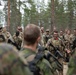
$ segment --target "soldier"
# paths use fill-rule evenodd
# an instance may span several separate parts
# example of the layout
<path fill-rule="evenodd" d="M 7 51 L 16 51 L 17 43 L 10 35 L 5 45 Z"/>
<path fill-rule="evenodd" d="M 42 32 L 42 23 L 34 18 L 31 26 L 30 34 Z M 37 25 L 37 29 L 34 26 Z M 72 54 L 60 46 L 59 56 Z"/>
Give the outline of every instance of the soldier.
<path fill-rule="evenodd" d="M 24 63 L 21 58 L 20 58 L 18 53 L 16 49 L 12 46 L 8 44 L 0 44 L 0 75 L 32 75 L 32 74 L 28 68 Z"/>
<path fill-rule="evenodd" d="M 41 34 L 41 38 L 40 45 L 44 46 L 45 45 L 44 40 L 44 35 L 45 37 L 44 31 L 44 27 L 42 27 L 40 28 Z"/>
<path fill-rule="evenodd" d="M 3 27 L 3 33 L 5 37 L 7 44 L 9 39 L 10 40 L 13 41 L 12 36 L 10 33 L 10 32 L 7 31 L 6 27 Z"/>
<path fill-rule="evenodd" d="M 23 32 L 22 27 L 18 27 L 17 30 L 17 32 L 18 30 L 20 34 L 19 35 L 22 39 L 23 37 Z"/>
<path fill-rule="evenodd" d="M 58 47 L 60 50 L 61 52 L 61 46 L 62 42 L 60 38 L 59 39 L 58 31 L 54 31 L 53 36 L 51 39 L 49 39 L 46 45 L 46 47 L 49 47 L 50 43 L 55 47 Z M 52 49 L 51 47 L 50 51 Z"/>
<path fill-rule="evenodd" d="M 14 44 L 19 51 L 21 48 L 22 42 L 22 38 L 18 35 L 20 35 L 20 32 L 18 31 L 15 32 L 17 33 L 13 36 Z"/>
<path fill-rule="evenodd" d="M 6 42 L 5 36 L 4 35 L 2 31 L 2 29 L 4 28 L 0 27 L 0 43 L 5 42 Z"/>
<path fill-rule="evenodd" d="M 58 31 L 54 31 L 53 36 L 51 39 L 48 40 L 47 44 L 46 44 L 46 46 L 48 48 L 48 50 L 50 50 L 51 53 L 54 54 L 58 58 L 58 60 L 61 64 L 63 64 L 63 58 L 62 57 L 63 57 L 63 54 L 62 55 L 63 51 L 61 50 L 61 44 L 62 44 L 62 42 L 61 39 L 59 38 L 59 36 L 58 36 Z M 62 71 L 60 72 L 60 75 L 62 75 Z M 49 45 L 52 44 L 53 46 Z M 59 54 L 57 53 L 59 51 Z M 56 48 L 54 49 L 54 48 Z M 55 67 L 55 65 L 54 66 Z M 53 47 L 54 46 L 54 47 Z M 60 56 L 61 55 L 61 56 Z"/>
<path fill-rule="evenodd" d="M 33 24 L 30 24 L 26 26 L 24 32 L 24 45 L 22 49 L 21 50 L 23 51 L 20 51 L 21 57 L 25 57 L 24 58 L 27 62 L 31 71 L 34 75 L 54 75 L 54 73 L 50 64 L 44 57 L 43 59 L 43 56 L 39 54 L 36 54 L 36 49 L 38 44 L 40 40 L 40 31 L 39 27 Z"/>
<path fill-rule="evenodd" d="M 63 31 L 61 30 L 59 34 L 59 38 L 64 41 L 65 40 Z"/>
<path fill-rule="evenodd" d="M 75 52 L 71 58 L 70 57 L 70 61 L 68 67 L 67 75 L 76 75 L 76 50 Z"/>
<path fill-rule="evenodd" d="M 74 50 L 72 50 L 73 52 L 68 65 L 68 71 L 67 71 L 67 75 L 76 75 L 76 44 L 74 44 Z M 76 40 L 76 29 L 74 29 L 72 40 L 75 43 L 76 43 L 75 39 Z M 75 42 L 74 41 L 75 41 Z"/>
<path fill-rule="evenodd" d="M 49 29 L 46 29 L 46 31 L 44 37 L 44 44 L 45 46 L 47 42 L 51 37 L 49 31 Z"/>
<path fill-rule="evenodd" d="M 74 29 L 73 32 L 72 40 L 71 44 L 71 48 L 72 50 L 71 51 L 72 55 L 75 51 L 76 43 L 76 29 Z"/>
<path fill-rule="evenodd" d="M 65 52 L 66 62 L 69 62 L 69 59 L 71 55 L 71 47 L 73 34 L 71 34 L 71 30 L 67 30 L 66 34 L 64 35 L 65 41 Z"/>
<path fill-rule="evenodd" d="M 71 43 L 72 37 L 74 35 L 71 34 L 71 30 L 68 30 L 66 34 L 64 36 L 65 40 L 70 43 Z"/>
<path fill-rule="evenodd" d="M 73 30 L 72 42 L 76 39 L 76 29 Z"/>

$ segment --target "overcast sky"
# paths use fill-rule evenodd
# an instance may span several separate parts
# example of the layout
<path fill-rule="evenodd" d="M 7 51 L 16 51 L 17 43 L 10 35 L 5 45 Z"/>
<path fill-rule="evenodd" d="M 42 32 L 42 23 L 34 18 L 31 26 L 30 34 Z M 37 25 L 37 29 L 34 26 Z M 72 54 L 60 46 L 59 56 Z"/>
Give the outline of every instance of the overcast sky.
<path fill-rule="evenodd" d="M 4 2 L 1 0 L 0 1 L 1 3 L 0 10 L 3 9 L 4 5 Z M 45 4 L 47 4 L 48 0 L 44 0 Z M 40 1 L 41 3 L 42 0 L 37 0 Z M 24 0 L 20 0 L 22 1 Z M 34 0 L 36 1 L 38 1 L 36 0 Z"/>

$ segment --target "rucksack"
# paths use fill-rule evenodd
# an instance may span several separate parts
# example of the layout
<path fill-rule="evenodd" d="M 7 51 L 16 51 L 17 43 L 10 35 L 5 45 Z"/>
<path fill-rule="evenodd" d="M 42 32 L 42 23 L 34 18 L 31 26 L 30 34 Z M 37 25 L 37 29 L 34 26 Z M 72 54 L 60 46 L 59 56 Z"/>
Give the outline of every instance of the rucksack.
<path fill-rule="evenodd" d="M 42 61 L 42 60 L 44 57 L 45 56 L 39 53 L 35 54 L 37 55 L 31 54 L 26 55 L 28 58 L 34 56 L 34 59 L 33 60 L 28 62 L 26 59 L 27 58 L 25 58 L 21 56 L 20 56 L 22 60 L 25 64 L 26 65 L 27 65 L 29 69 L 33 74 L 34 75 L 41 75 L 41 71 L 39 67 L 37 66 L 38 62 Z M 30 60 L 29 58 L 28 60 Z"/>
<path fill-rule="evenodd" d="M 29 68 L 31 72 L 33 72 L 34 75 L 41 75 L 41 71 L 39 67 L 37 65 L 40 60 L 41 62 L 44 57 L 44 55 L 39 53 L 37 53 L 33 60 L 30 62 L 29 63 Z"/>

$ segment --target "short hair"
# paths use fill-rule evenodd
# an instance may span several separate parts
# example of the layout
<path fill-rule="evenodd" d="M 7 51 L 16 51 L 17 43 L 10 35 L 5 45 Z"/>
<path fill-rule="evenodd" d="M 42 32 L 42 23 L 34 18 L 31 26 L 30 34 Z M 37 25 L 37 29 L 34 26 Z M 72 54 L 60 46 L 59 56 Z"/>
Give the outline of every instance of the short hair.
<path fill-rule="evenodd" d="M 58 33 L 58 31 L 54 31 L 54 33 Z"/>
<path fill-rule="evenodd" d="M 36 41 L 37 39 L 40 35 L 40 28 L 37 26 L 33 24 L 30 24 L 26 26 L 24 30 L 24 43 L 28 45 L 33 45 Z"/>

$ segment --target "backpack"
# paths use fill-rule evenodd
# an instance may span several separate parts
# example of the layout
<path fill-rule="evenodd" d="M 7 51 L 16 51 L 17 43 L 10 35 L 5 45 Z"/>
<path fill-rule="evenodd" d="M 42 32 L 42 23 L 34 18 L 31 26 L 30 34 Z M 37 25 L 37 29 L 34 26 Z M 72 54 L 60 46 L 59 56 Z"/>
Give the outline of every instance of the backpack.
<path fill-rule="evenodd" d="M 37 66 L 38 62 L 42 61 L 42 60 L 44 57 L 45 56 L 39 53 L 35 54 L 37 55 L 31 54 L 30 53 L 25 55 L 28 59 L 27 59 L 22 56 L 21 57 L 21 52 L 20 55 L 21 59 L 24 63 L 24 64 L 28 66 L 29 70 L 34 74 L 32 75 L 42 75 L 41 72 L 40 68 Z M 30 61 L 30 56 L 32 59 L 31 60 L 33 61 Z"/>
<path fill-rule="evenodd" d="M 29 63 L 29 68 L 31 72 L 33 72 L 34 75 L 41 75 L 41 71 L 39 67 L 37 65 L 40 60 L 41 62 L 44 57 L 44 55 L 37 53 L 33 60 L 30 62 Z"/>

